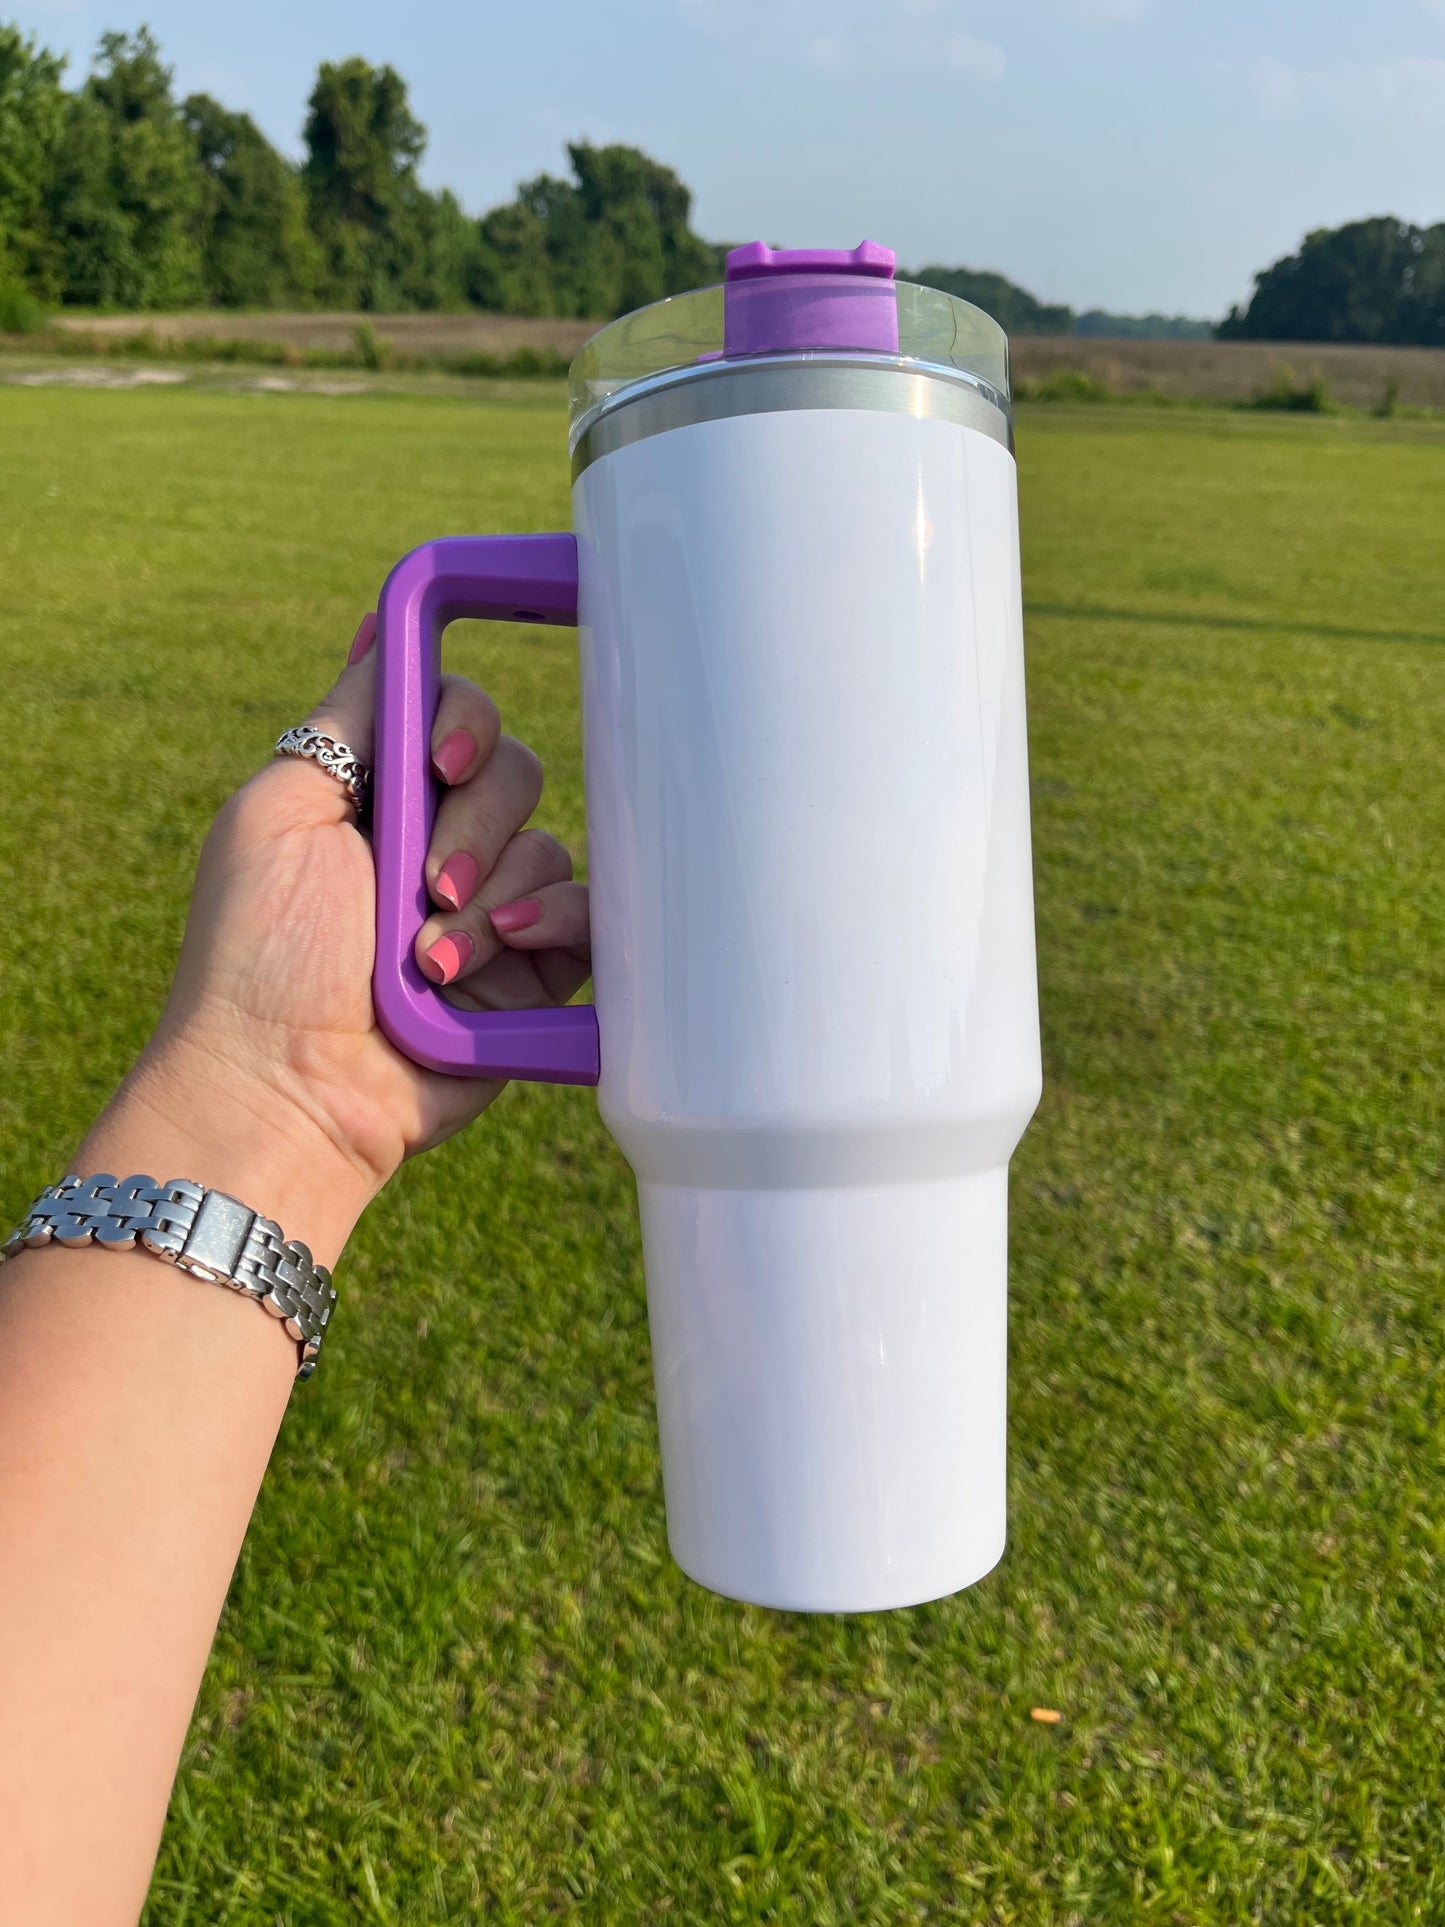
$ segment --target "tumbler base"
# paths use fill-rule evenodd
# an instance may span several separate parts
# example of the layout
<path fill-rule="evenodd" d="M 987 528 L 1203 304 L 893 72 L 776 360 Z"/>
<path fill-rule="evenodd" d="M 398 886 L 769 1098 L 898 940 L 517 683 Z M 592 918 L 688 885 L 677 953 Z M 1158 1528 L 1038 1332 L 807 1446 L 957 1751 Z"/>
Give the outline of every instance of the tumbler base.
<path fill-rule="evenodd" d="M 975 1584 L 999 1561 L 1005 1544 L 1007 1166 L 928 1182 L 801 1189 L 719 1189 L 639 1184 L 670 1545 L 681 1570 L 713 1591 L 757 1604 L 801 1612 L 873 1611 L 921 1603 Z"/>

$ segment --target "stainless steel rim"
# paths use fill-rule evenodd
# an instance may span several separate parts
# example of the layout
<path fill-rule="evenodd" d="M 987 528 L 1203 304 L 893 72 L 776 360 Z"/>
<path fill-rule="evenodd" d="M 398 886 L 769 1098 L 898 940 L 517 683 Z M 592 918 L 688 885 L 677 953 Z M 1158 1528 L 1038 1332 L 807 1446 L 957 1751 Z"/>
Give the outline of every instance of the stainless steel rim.
<path fill-rule="evenodd" d="M 1014 452 L 1012 412 L 995 390 L 962 371 L 927 364 L 813 356 L 805 360 L 794 357 L 676 371 L 626 390 L 603 404 L 578 437 L 571 456 L 574 482 L 592 462 L 618 449 L 674 428 L 749 414 L 801 410 L 844 409 L 905 414 L 950 422 L 980 431 Z"/>

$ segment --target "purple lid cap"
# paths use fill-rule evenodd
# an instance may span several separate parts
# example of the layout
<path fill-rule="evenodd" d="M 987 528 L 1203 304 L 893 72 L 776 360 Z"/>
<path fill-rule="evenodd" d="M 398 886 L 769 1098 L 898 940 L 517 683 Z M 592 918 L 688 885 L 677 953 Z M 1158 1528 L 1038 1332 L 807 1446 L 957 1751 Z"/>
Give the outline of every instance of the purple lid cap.
<path fill-rule="evenodd" d="M 758 241 L 734 249 L 727 255 L 724 300 L 724 355 L 728 358 L 817 350 L 844 350 L 898 354 L 899 342 L 894 251 L 866 240 L 853 250 L 775 250 Z"/>

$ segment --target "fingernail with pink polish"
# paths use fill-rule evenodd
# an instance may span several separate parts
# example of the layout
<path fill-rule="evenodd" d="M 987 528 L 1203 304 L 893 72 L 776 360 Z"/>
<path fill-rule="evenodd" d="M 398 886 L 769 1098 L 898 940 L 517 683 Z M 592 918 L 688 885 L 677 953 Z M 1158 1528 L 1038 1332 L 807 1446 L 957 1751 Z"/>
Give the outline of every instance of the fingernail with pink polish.
<path fill-rule="evenodd" d="M 364 659 L 375 643 L 377 632 L 377 618 L 375 612 L 368 612 L 361 620 L 352 643 L 347 660 L 349 667 Z"/>
<path fill-rule="evenodd" d="M 536 899 L 523 899 L 497 907 L 489 912 L 490 920 L 498 934 L 509 935 L 531 927 L 539 921 L 543 913 L 543 905 Z"/>
<path fill-rule="evenodd" d="M 474 953 L 474 941 L 465 933 L 460 931 L 445 934 L 433 942 L 424 954 L 421 966 L 425 974 L 433 981 L 444 985 L 453 982 L 470 961 Z"/>
<path fill-rule="evenodd" d="M 479 878 L 479 866 L 469 854 L 459 850 L 450 856 L 438 874 L 434 887 L 434 894 L 452 907 L 459 910 L 469 901 L 476 888 Z"/>
<path fill-rule="evenodd" d="M 437 773 L 449 784 L 456 783 L 476 755 L 477 744 L 470 732 L 464 729 L 457 729 L 450 733 L 433 753 L 432 761 Z"/>

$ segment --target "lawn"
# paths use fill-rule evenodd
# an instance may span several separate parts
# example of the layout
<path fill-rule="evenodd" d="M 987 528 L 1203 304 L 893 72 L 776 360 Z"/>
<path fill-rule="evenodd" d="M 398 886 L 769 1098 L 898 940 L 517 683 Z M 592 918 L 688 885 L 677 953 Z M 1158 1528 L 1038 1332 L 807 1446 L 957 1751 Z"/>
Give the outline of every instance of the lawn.
<path fill-rule="evenodd" d="M 685 1582 L 667 1558 L 631 1179 L 584 1092 L 514 1088 L 469 1134 L 407 1170 L 362 1226 L 340 1270 L 341 1311 L 322 1374 L 298 1393 L 236 1578 L 179 1777 L 148 1924 L 439 1922 L 1194 1923 L 1445 1921 L 1445 1737 L 1441 1724 L 1445 1490 L 1441 1173 L 1445 756 L 1445 429 L 1356 421 L 1054 407 L 1024 413 L 1020 439 L 1046 1096 L 1013 1167 L 1010 1550 L 996 1574 L 962 1597 L 889 1616 L 804 1619 L 728 1604 Z M 564 526 L 568 491 L 559 390 L 466 399 L 0 391 L 0 645 L 8 723 L 0 783 L 0 1211 L 13 1214 L 50 1179 L 142 1040 L 164 994 L 196 848 L 213 808 L 330 680 L 391 559 L 429 534 Z M 568 632 L 470 629 L 452 648 L 548 760 L 547 822 L 581 844 L 577 699 Z"/>

